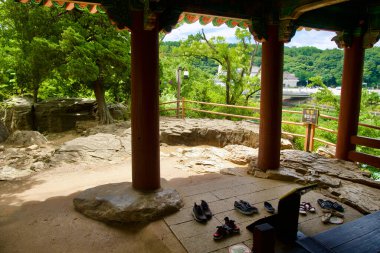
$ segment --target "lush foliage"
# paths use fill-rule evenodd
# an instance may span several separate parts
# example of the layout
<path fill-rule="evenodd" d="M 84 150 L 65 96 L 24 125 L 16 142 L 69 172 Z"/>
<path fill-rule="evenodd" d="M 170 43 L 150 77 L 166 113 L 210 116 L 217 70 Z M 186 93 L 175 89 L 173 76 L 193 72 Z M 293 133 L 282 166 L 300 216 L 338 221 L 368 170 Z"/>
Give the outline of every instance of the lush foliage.
<path fill-rule="evenodd" d="M 13 95 L 32 95 L 35 102 L 41 99 L 46 99 L 54 97 L 86 97 L 95 95 L 98 105 L 98 113 L 100 122 L 105 123 L 113 122 L 105 103 L 106 95 L 109 100 L 124 101 L 128 99 L 130 92 L 130 58 L 129 33 L 116 31 L 105 14 L 93 15 L 85 12 L 69 11 L 59 8 L 47 8 L 36 6 L 32 3 L 28 4 L 22 4 L 11 1 L 0 2 L 0 53 L 1 57 L 0 64 L 0 98 L 3 99 Z"/>

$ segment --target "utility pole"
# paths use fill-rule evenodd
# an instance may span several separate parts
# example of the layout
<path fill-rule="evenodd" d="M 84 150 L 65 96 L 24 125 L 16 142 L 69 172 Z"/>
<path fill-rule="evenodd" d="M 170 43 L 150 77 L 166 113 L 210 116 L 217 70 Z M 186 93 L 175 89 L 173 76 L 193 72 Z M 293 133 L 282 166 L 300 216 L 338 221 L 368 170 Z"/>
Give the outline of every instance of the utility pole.
<path fill-rule="evenodd" d="M 180 116 L 180 107 L 181 91 L 181 78 L 182 68 L 180 65 L 177 70 L 177 108 L 176 115 L 178 119 Z"/>

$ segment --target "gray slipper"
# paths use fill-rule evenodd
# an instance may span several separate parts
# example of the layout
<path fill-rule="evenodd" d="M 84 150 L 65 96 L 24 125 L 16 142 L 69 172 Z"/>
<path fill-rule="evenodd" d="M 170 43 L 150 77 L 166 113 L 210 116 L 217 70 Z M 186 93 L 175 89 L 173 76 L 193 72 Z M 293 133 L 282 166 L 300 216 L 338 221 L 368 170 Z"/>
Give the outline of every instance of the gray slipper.
<path fill-rule="evenodd" d="M 331 216 L 328 222 L 332 224 L 341 224 L 345 221 L 343 219 L 335 216 Z"/>

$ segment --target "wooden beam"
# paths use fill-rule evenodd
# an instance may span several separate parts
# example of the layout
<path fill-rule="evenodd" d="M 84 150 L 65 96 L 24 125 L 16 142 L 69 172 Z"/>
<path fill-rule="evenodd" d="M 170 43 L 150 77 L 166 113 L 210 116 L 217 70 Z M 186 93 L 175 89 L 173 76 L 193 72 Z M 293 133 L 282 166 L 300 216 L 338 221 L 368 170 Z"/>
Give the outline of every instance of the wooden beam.
<path fill-rule="evenodd" d="M 351 136 L 351 143 L 356 144 L 354 145 L 359 145 L 372 148 L 379 149 L 380 149 L 380 139 L 376 139 L 360 136 Z"/>
<path fill-rule="evenodd" d="M 377 168 L 380 168 L 380 157 L 375 156 L 359 152 L 354 151 L 350 151 L 348 156 L 349 160 L 366 164 L 373 166 Z"/>
<path fill-rule="evenodd" d="M 283 17 L 280 19 L 297 19 L 303 14 L 306 12 L 307 12 L 325 7 L 349 1 L 350 0 L 319 0 L 321 1 L 316 1 L 297 7 L 290 16 L 291 17 Z"/>

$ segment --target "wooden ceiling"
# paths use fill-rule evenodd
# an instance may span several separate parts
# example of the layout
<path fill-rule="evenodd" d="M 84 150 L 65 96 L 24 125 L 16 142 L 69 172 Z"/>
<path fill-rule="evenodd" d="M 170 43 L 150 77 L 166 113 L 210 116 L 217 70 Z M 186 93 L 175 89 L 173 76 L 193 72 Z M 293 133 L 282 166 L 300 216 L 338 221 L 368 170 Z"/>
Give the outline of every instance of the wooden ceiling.
<path fill-rule="evenodd" d="M 18 0 L 21 2 L 29 2 L 49 6 L 63 6 L 68 9 L 75 8 L 85 10 L 94 13 L 102 9 L 106 10 L 111 19 L 116 22 L 120 28 L 133 26 L 130 17 L 130 12 L 136 10 L 144 10 L 146 14 L 159 19 L 163 29 L 169 32 L 174 25 L 181 19 L 180 15 L 184 12 L 201 17 L 218 17 L 229 18 L 230 23 L 239 22 L 246 20 L 248 24 L 254 23 L 259 21 L 264 23 L 277 22 L 287 22 L 296 28 L 306 27 L 341 32 L 353 32 L 361 29 L 380 32 L 380 0 L 94 0 L 88 1 L 84 0 L 78 1 L 64 0 L 60 1 L 48 0 Z"/>

